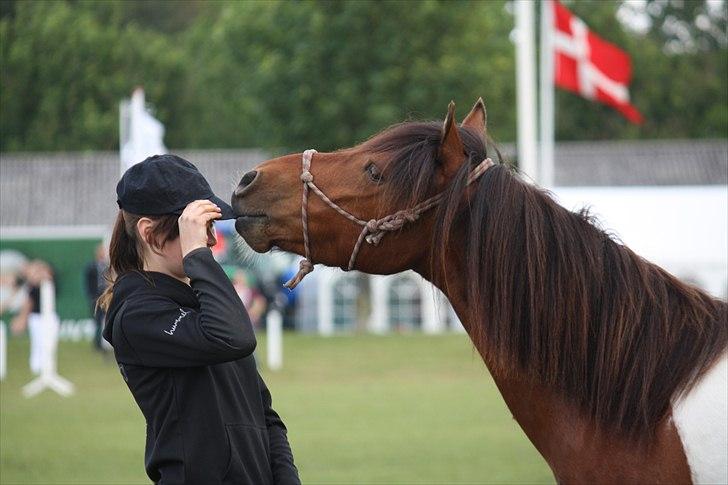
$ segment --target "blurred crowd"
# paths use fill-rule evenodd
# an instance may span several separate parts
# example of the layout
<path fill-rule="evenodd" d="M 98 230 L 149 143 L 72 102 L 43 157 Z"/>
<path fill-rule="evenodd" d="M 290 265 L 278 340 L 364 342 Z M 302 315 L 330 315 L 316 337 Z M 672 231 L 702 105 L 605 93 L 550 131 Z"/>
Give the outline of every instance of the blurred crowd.
<path fill-rule="evenodd" d="M 0 263 L 0 316 L 11 315 L 10 328 L 15 335 L 28 332 L 31 344 L 30 353 L 30 369 L 36 375 L 41 373 L 44 361 L 43 349 L 48 347 L 48 341 L 57 338 L 60 322 L 55 311 L 55 297 L 54 272 L 50 264 L 39 259 L 27 260 L 21 253 L 4 251 Z"/>
<path fill-rule="evenodd" d="M 57 275 L 51 263 L 38 259 L 31 259 L 18 250 L 0 250 L 0 321 L 5 322 L 13 335 L 29 334 L 31 348 L 30 367 L 35 374 L 39 373 L 42 357 L 35 349 L 41 349 L 46 338 L 58 339 L 60 320 L 56 306 Z M 225 234 L 218 233 L 219 244 L 212 251 L 228 275 L 237 293 L 247 309 L 255 330 L 264 330 L 267 313 L 275 309 L 283 314 L 284 328 L 290 329 L 294 327 L 295 293 L 282 290 L 282 282 L 289 277 L 292 270 L 283 269 L 277 273 L 269 268 L 260 269 L 253 266 L 241 266 L 238 258 L 227 244 Z M 94 322 L 94 330 L 91 342 L 94 349 L 104 354 L 112 349 L 102 338 L 105 314 L 95 303 L 108 284 L 108 271 L 109 267 L 108 246 L 100 242 L 84 267 L 79 267 L 79 274 L 73 280 L 81 280 L 88 310 Z M 72 279 L 65 274 L 64 286 Z"/>

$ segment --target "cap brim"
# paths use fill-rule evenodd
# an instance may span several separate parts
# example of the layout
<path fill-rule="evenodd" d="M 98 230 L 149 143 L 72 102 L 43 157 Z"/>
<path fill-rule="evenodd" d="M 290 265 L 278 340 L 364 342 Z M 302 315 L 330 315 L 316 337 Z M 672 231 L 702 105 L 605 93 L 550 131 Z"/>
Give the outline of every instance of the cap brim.
<path fill-rule="evenodd" d="M 214 195 L 208 199 L 220 207 L 222 215 L 218 220 L 222 220 L 235 219 L 236 217 L 234 212 L 231 206 L 218 197 Z"/>

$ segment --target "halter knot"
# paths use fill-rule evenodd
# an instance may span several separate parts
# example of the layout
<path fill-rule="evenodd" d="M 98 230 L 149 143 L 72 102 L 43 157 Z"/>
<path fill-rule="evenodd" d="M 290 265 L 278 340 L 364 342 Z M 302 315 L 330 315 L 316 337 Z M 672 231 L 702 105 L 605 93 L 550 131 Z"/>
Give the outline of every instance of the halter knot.
<path fill-rule="evenodd" d="M 299 270 L 304 272 L 305 270 L 306 274 L 312 272 L 314 267 L 312 263 L 307 259 L 303 258 L 299 263 Z"/>
<path fill-rule="evenodd" d="M 366 236 L 365 239 L 368 243 L 372 245 L 377 246 L 383 237 L 385 233 L 383 230 L 379 230 Z"/>
<path fill-rule="evenodd" d="M 307 170 L 303 170 L 300 176 L 300 180 L 304 183 L 309 183 L 313 182 L 313 175 Z"/>
<path fill-rule="evenodd" d="M 283 286 L 291 290 L 296 287 L 305 276 L 313 271 L 314 267 L 311 261 L 305 258 L 300 261 L 299 266 L 299 271 L 288 281 Z"/>
<path fill-rule="evenodd" d="M 372 233 L 376 232 L 379 229 L 378 224 L 379 220 L 378 222 L 376 219 L 371 219 L 366 223 L 366 227 L 368 231 L 368 232 Z"/>

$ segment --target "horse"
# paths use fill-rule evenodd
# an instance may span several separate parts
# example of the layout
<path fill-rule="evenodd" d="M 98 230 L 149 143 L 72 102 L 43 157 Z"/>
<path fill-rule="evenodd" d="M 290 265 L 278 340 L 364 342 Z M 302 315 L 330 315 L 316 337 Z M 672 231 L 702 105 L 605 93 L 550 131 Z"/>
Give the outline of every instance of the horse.
<path fill-rule="evenodd" d="M 455 121 L 455 106 L 451 101 L 444 122 L 404 122 L 388 128 L 356 146 L 328 153 L 311 150 L 267 160 L 244 175 L 232 195 L 236 230 L 253 250 L 263 253 L 275 248 L 305 256 L 298 274 L 287 285 L 293 288 L 317 263 L 379 275 L 414 270 L 446 294 L 516 421 L 551 468 L 557 482 L 567 483 L 724 483 L 728 481 L 727 393 L 728 305 L 645 260 L 600 228 L 587 211 L 571 212 L 560 206 L 547 191 L 525 180 L 515 168 L 502 161 L 487 133 L 485 104 L 480 98 L 460 124 Z"/>

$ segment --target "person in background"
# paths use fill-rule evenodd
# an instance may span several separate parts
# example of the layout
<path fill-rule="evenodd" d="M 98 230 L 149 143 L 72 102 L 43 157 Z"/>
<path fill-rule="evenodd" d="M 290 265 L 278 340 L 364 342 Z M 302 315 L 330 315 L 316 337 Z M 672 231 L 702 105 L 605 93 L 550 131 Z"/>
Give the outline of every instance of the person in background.
<path fill-rule="evenodd" d="M 103 351 L 102 340 L 102 330 L 105 317 L 105 313 L 101 307 L 95 304 L 104 291 L 107 285 L 106 276 L 109 267 L 108 258 L 108 252 L 106 247 L 102 242 L 96 247 L 95 254 L 95 259 L 87 264 L 84 273 L 84 280 L 85 292 L 89 300 L 90 308 L 92 314 L 95 322 L 95 332 L 93 340 L 93 345 L 96 350 Z"/>
<path fill-rule="evenodd" d="M 253 285 L 250 282 L 248 274 L 243 269 L 237 269 L 233 276 L 232 283 L 235 290 L 247 310 L 254 328 L 259 329 L 262 324 L 261 317 L 265 314 L 266 308 L 266 300 L 262 293 Z"/>
<path fill-rule="evenodd" d="M 39 375 L 43 369 L 45 359 L 46 339 L 57 335 L 59 323 L 56 315 L 44 322 L 41 313 L 41 284 L 45 281 L 53 281 L 53 272 L 51 268 L 46 262 L 39 260 L 33 260 L 28 263 L 24 269 L 24 276 L 26 283 L 27 297 L 20 310 L 11 323 L 11 331 L 17 335 L 28 329 L 30 341 L 30 369 L 34 374 Z M 48 328 L 43 325 L 49 324 L 54 326 Z"/>

